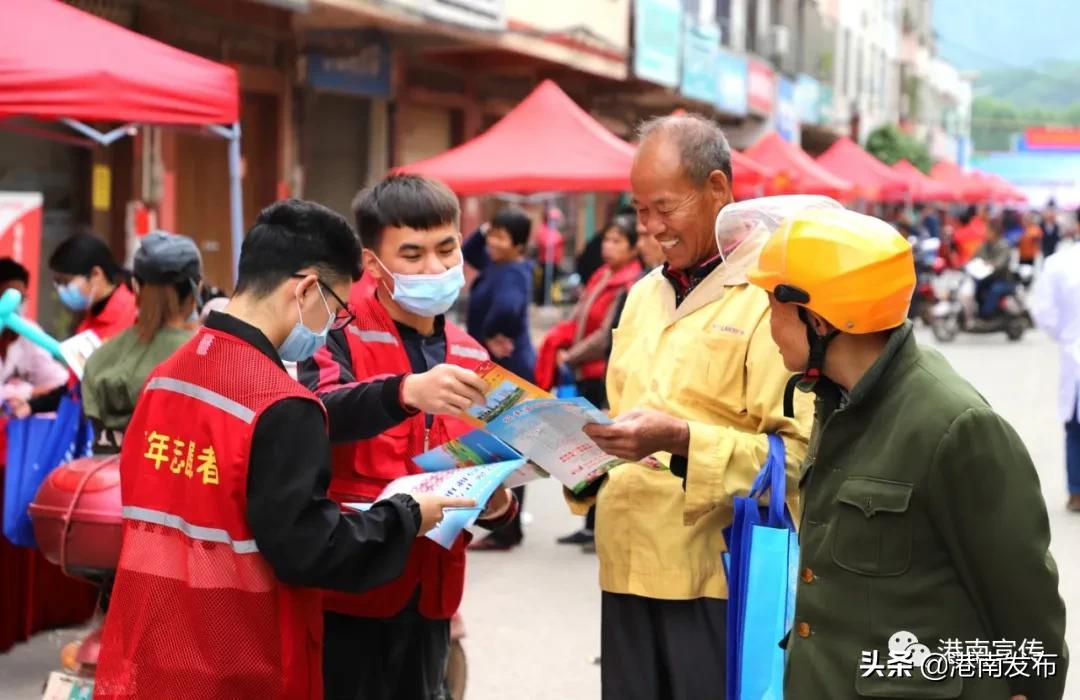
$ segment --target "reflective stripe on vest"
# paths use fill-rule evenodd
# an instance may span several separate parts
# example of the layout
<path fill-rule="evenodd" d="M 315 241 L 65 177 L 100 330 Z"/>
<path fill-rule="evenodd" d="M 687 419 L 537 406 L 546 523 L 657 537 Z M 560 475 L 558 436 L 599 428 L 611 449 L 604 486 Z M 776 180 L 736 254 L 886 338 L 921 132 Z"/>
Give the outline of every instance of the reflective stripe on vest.
<path fill-rule="evenodd" d="M 156 510 L 134 506 L 123 506 L 122 511 L 123 518 L 164 526 L 180 531 L 191 539 L 228 545 L 238 554 L 251 554 L 259 551 L 255 540 L 233 540 L 229 534 L 223 529 L 198 526 L 189 523 L 179 516 Z"/>
<path fill-rule="evenodd" d="M 484 361 L 488 359 L 488 355 L 484 350 L 464 345 L 452 344 L 449 348 L 449 354 L 478 361 Z"/>
<path fill-rule="evenodd" d="M 255 412 L 239 403 L 207 388 L 184 381 L 166 377 L 156 377 L 146 385 L 146 391 L 157 390 L 163 390 L 181 394 L 200 401 L 225 412 L 246 423 L 251 424 L 255 417 Z"/>
<path fill-rule="evenodd" d="M 354 326 L 349 326 L 349 331 L 356 335 L 364 342 L 381 343 L 396 345 L 399 343 L 394 335 L 386 331 L 370 330 L 363 330 L 359 329 Z"/>

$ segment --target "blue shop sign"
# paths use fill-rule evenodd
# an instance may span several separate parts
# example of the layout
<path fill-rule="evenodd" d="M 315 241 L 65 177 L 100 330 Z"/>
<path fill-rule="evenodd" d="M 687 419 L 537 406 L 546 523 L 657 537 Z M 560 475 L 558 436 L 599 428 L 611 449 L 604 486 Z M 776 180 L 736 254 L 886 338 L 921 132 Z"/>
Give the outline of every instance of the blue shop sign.
<path fill-rule="evenodd" d="M 634 74 L 639 78 L 671 88 L 679 88 L 680 74 L 681 43 L 683 30 L 682 19 L 682 7 L 679 0 L 634 0 Z"/>
<path fill-rule="evenodd" d="M 716 105 L 719 110 L 735 116 L 746 116 L 748 109 L 748 62 L 746 58 L 726 51 L 719 48 L 716 55 L 716 63 L 718 91 Z"/>
<path fill-rule="evenodd" d="M 316 89 L 377 98 L 389 97 L 391 90 L 391 53 L 388 39 L 383 35 L 367 31 L 329 31 L 312 34 L 309 38 L 309 48 L 305 54 L 307 83 Z"/>

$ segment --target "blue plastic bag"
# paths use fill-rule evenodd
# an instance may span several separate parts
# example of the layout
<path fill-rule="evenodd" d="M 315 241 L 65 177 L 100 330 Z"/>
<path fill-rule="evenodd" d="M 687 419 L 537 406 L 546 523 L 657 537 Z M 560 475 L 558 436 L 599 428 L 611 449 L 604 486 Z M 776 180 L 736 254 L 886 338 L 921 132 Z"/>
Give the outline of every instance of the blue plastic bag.
<path fill-rule="evenodd" d="M 792 624 L 799 548 L 795 525 L 785 505 L 786 485 L 784 444 L 778 436 L 769 435 L 769 454 L 747 497 L 735 497 L 733 525 L 724 532 L 729 551 L 723 556 L 729 584 L 727 643 L 727 699 L 732 700 L 782 700 L 785 653 L 779 645 Z M 769 504 L 763 507 L 758 500 L 768 494 Z"/>
<path fill-rule="evenodd" d="M 83 415 L 80 400 L 66 394 L 61 401 L 55 416 L 34 416 L 24 419 L 14 419 L 7 422 L 8 442 L 3 515 L 3 533 L 8 540 L 17 546 L 36 547 L 36 542 L 28 509 L 42 483 L 55 468 L 72 460 L 90 455 L 94 429 Z"/>
<path fill-rule="evenodd" d="M 565 365 L 560 365 L 557 371 L 556 384 L 552 392 L 555 397 L 561 399 L 573 398 L 579 396 L 579 394 L 575 380 L 574 373 L 570 368 Z"/>

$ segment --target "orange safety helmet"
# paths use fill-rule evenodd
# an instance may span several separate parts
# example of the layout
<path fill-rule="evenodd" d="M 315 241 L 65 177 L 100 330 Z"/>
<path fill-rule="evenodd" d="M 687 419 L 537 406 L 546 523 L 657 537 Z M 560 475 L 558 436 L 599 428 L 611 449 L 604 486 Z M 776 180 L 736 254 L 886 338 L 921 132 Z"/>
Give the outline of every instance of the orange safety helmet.
<path fill-rule="evenodd" d="M 807 209 L 786 219 L 765 244 L 755 267 L 748 275 L 749 282 L 773 294 L 780 302 L 795 303 L 821 316 L 840 332 L 854 334 L 872 333 L 899 327 L 907 317 L 916 280 L 912 246 L 896 229 L 880 219 L 843 209 Z"/>

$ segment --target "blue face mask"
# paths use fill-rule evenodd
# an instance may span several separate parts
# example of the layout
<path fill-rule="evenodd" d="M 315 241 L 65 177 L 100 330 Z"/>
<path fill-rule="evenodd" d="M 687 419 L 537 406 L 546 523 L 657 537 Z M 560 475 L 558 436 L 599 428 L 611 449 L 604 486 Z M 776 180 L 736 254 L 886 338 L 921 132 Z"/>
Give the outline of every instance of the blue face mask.
<path fill-rule="evenodd" d="M 459 264 L 439 274 L 415 274 L 409 275 L 392 273 L 379 261 L 383 268 L 394 280 L 392 299 L 404 310 L 422 317 L 434 317 L 445 313 L 453 305 L 465 283 L 463 264 Z"/>
<path fill-rule="evenodd" d="M 85 311 L 90 307 L 91 301 L 89 297 L 80 290 L 77 280 L 73 279 L 67 285 L 56 285 L 56 289 L 60 300 L 63 305 L 70 310 L 78 312 Z"/>
<path fill-rule="evenodd" d="M 299 362 L 310 358 L 326 344 L 328 333 L 334 322 L 334 314 L 327 303 L 320 284 L 315 283 L 327 311 L 328 317 L 325 327 L 318 333 L 310 329 L 303 323 L 302 310 L 297 299 L 297 303 L 300 319 L 277 350 L 282 360 L 290 362 Z"/>

